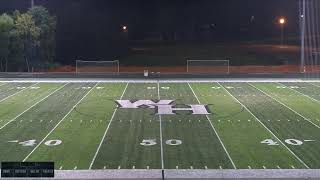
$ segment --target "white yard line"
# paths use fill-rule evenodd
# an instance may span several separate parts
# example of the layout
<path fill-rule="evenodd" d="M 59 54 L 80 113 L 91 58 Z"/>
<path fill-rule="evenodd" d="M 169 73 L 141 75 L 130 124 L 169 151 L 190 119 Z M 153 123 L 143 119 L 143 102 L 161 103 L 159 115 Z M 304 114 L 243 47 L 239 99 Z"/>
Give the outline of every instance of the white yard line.
<path fill-rule="evenodd" d="M 212 123 L 208 115 L 206 115 L 206 117 L 211 126 L 222 146 L 229 159 L 232 164 L 232 166 L 235 168 L 233 169 L 237 169 L 235 164 L 232 159 L 229 153 L 226 148 L 217 132 Z M 200 105 L 201 103 L 194 91 L 189 82 L 188 85 L 190 88 L 194 96 L 197 100 Z"/>
<path fill-rule="evenodd" d="M 291 108 L 278 100 L 265 92 L 262 90 L 258 88 L 250 83 L 248 83 L 249 85 L 261 92 L 267 96 L 271 98 L 280 104 L 284 106 L 293 112 L 301 117 L 305 120 L 306 120 L 310 123 L 318 128 L 320 128 L 320 126 L 319 126 L 316 124 L 312 122 L 312 121 L 305 117 L 301 114 Z"/>
<path fill-rule="evenodd" d="M 32 151 L 24 158 L 23 162 L 25 162 L 31 155 L 45 140 L 61 123 L 76 107 L 86 96 L 87 98 L 88 93 L 89 95 L 90 93 L 98 84 L 97 82 L 93 88 L 92 88 L 79 100 L 69 111 L 56 125 L 48 134 L 44 137 Z"/>
<path fill-rule="evenodd" d="M 16 95 L 26 90 L 35 85 L 39 84 L 39 81 L 38 83 L 32 84 L 29 86 L 16 92 L 15 93 L 8 96 L 1 100 L 0 99 L 0 103 L 6 100 L 11 97 Z"/>
<path fill-rule="evenodd" d="M 306 82 L 316 87 L 319 87 L 320 89 L 320 86 L 315 84 L 311 82 Z"/>
<path fill-rule="evenodd" d="M 254 115 L 247 107 L 243 104 L 234 96 L 222 85 L 218 82 L 218 83 L 230 96 L 244 108 L 261 124 L 269 133 L 277 139 L 277 141 L 281 143 L 295 158 L 307 168 L 309 169 L 309 168 L 306 163 L 302 160 L 288 147 L 269 129 L 265 124 L 261 122 L 261 120 Z"/>
<path fill-rule="evenodd" d="M 5 85 L 8 84 L 9 84 L 9 82 L 5 82 L 2 84 L 0 84 L 0 87 Z"/>
<path fill-rule="evenodd" d="M 311 97 L 310 96 L 296 90 L 297 89 L 289 88 L 291 90 L 295 92 L 308 98 L 314 101 L 319 103 L 320 101 Z M 277 82 L 277 84 L 287 87 L 289 86 L 286 86 L 286 85 L 279 82 Z"/>
<path fill-rule="evenodd" d="M 0 126 L 0 130 L 7 126 L 7 125 L 13 121 L 14 121 L 19 117 L 28 111 L 32 108 L 36 106 L 38 104 L 46 99 L 50 96 L 64 87 L 69 83 L 65 84 L 48 95 L 40 100 L 24 111 L 12 119 L 10 120 L 5 124 L 1 127 Z"/>
<path fill-rule="evenodd" d="M 160 139 L 161 155 L 161 168 L 164 169 L 164 164 L 163 149 L 163 144 L 162 129 L 162 118 L 160 114 L 159 113 L 159 117 L 160 131 L 159 129 L 160 133 Z M 160 94 L 160 87 L 159 89 L 160 84 L 158 80 L 157 84 L 158 98 L 159 101 L 161 99 Z"/>
<path fill-rule="evenodd" d="M 91 170 L 94 163 L 98 154 L 103 143 L 108 131 L 111 124 L 116 113 L 118 109 L 117 106 L 114 111 L 107 127 L 102 138 L 98 147 L 90 164 L 89 169 Z M 122 99 L 124 95 L 129 84 L 130 83 L 127 83 L 124 89 L 120 98 L 120 100 Z"/>

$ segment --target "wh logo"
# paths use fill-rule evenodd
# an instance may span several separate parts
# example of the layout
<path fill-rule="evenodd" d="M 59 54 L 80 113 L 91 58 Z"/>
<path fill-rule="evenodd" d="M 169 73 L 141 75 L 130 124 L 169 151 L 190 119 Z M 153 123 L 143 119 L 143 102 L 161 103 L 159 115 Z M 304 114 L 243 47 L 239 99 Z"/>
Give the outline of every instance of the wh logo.
<path fill-rule="evenodd" d="M 185 111 L 189 112 L 193 115 L 210 115 L 207 105 L 195 104 L 186 104 L 184 108 L 180 108 L 173 106 L 174 100 L 161 100 L 157 101 L 149 100 L 138 100 L 134 101 L 128 100 L 116 100 L 116 102 L 119 106 L 119 108 L 124 109 L 135 109 L 144 108 L 155 109 L 156 114 L 161 115 L 174 115 L 179 111 Z"/>

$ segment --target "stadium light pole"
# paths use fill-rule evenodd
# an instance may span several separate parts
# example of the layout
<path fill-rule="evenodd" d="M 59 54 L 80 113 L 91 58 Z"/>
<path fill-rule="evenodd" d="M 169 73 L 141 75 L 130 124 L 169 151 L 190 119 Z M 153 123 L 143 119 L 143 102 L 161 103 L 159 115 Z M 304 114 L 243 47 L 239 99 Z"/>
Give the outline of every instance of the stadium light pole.
<path fill-rule="evenodd" d="M 306 72 L 305 61 L 305 39 L 306 23 L 306 0 L 302 0 L 302 3 L 300 9 L 301 7 L 300 11 L 301 13 L 300 17 L 301 31 L 301 65 L 300 69 L 301 67 L 301 72 L 304 73 Z"/>
<path fill-rule="evenodd" d="M 279 22 L 281 29 L 281 47 L 283 47 L 284 43 L 284 27 L 286 23 L 286 19 L 283 17 L 282 16 L 279 20 Z"/>
<path fill-rule="evenodd" d="M 35 7 L 34 6 L 34 0 L 31 0 L 31 8 Z"/>

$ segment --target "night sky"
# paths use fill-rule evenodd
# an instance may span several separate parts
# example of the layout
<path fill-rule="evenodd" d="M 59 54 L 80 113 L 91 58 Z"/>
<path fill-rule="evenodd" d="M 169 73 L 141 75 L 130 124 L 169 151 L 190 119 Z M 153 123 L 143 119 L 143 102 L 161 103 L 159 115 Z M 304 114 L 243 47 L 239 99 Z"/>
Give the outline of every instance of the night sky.
<path fill-rule="evenodd" d="M 286 29 L 287 33 L 296 35 L 299 31 L 298 16 L 298 1 L 294 0 L 35 0 L 36 5 L 41 5 L 49 9 L 50 13 L 57 16 L 58 21 L 57 30 L 57 57 L 75 59 L 81 51 L 83 56 L 87 58 L 96 56 L 106 57 L 105 48 L 114 48 L 114 53 L 121 53 L 121 51 L 117 52 L 117 46 L 123 46 L 124 38 L 131 40 L 140 40 L 145 39 L 153 33 L 164 33 L 168 39 L 172 38 L 174 32 L 178 33 L 181 40 L 192 40 L 202 31 L 212 31 L 217 38 L 210 39 L 212 42 L 231 39 L 248 38 L 262 39 L 266 37 L 271 37 L 279 34 L 279 27 L 277 24 L 277 18 L 281 16 L 287 17 L 288 21 Z M 26 11 L 30 6 L 30 0 L 0 0 L 0 13 L 11 12 L 15 9 Z M 122 25 L 127 25 L 129 30 L 125 38 L 121 29 Z"/>

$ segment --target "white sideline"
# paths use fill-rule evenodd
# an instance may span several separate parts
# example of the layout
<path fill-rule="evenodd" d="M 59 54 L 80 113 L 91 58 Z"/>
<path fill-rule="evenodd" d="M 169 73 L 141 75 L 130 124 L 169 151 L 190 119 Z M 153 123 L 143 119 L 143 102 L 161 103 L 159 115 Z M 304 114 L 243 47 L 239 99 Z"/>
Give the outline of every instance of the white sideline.
<path fill-rule="evenodd" d="M 219 135 L 213 125 L 209 117 L 208 116 L 207 114 L 206 117 L 210 124 L 217 137 L 221 144 L 231 163 L 233 164 L 231 165 L 235 168 L 233 169 L 237 169 L 237 168 L 230 155 L 222 141 Z M 189 86 L 194 96 L 197 100 L 200 105 L 201 103 L 194 91 L 190 84 L 188 83 Z"/>
<path fill-rule="evenodd" d="M 39 84 L 39 82 L 38 82 L 34 84 L 32 84 L 26 88 L 20 90 L 16 92 L 15 93 L 8 96 L 1 100 L 0 99 L 0 103 L 4 101 L 13 96 L 17 95 L 17 94 L 22 92 L 26 90 L 35 85 Z"/>
<path fill-rule="evenodd" d="M 261 124 L 268 132 L 274 136 L 277 140 L 278 141 L 294 156 L 295 156 L 295 158 L 307 168 L 310 169 L 306 164 L 306 163 L 299 158 L 296 154 L 281 141 L 267 126 L 261 122 L 259 118 L 254 115 L 247 107 L 243 104 L 234 96 L 222 85 L 219 83 L 218 83 L 230 96 L 244 108 Z"/>
<path fill-rule="evenodd" d="M 310 82 L 308 83 L 316 82 L 320 82 L 320 79 L 309 80 L 298 78 L 244 78 L 209 78 L 211 79 L 205 78 L 189 78 L 191 79 L 186 78 L 182 79 L 176 78 L 156 80 L 157 79 L 139 79 L 121 78 L 117 79 L 107 78 L 103 79 L 95 78 L 86 78 L 82 79 L 70 78 L 39 78 L 27 79 L 23 78 L 9 79 L 0 78 L 0 82 L 38 82 L 61 83 L 65 83 L 69 82 L 78 83 L 99 82 L 122 83 L 157 83 L 157 81 L 159 81 L 163 83 L 184 83 L 191 82 L 189 83 L 196 82 L 205 82 L 209 83 L 214 82 Z"/>
<path fill-rule="evenodd" d="M 23 159 L 23 162 L 25 162 L 31 155 L 45 140 L 60 124 L 74 109 L 91 91 L 99 84 L 97 82 L 93 88 L 92 88 L 79 100 L 70 110 L 56 125 L 48 134 L 44 137 L 32 151 Z"/>
<path fill-rule="evenodd" d="M 162 118 L 160 114 L 159 115 L 159 121 L 160 131 L 159 129 L 160 133 L 160 141 L 161 145 L 160 143 L 161 151 L 161 168 L 164 169 L 164 165 L 163 150 L 163 144 L 162 129 Z M 160 84 L 158 80 L 157 84 L 158 98 L 159 101 L 161 99 L 160 94 L 160 87 L 159 89 Z"/>
<path fill-rule="evenodd" d="M 268 94 L 262 90 L 256 87 L 252 84 L 248 83 L 249 85 L 261 92 L 267 96 L 271 98 L 277 102 L 293 112 L 304 119 L 305 120 L 306 120 L 310 123 L 318 128 L 320 128 L 320 126 L 319 126 L 307 118 L 305 117 L 301 114 L 291 108 L 285 104 L 281 102 L 275 98 Z"/>
<path fill-rule="evenodd" d="M 320 101 L 311 97 L 308 95 L 298 91 L 296 89 L 290 88 L 289 89 L 291 90 L 306 97 L 314 101 L 319 103 Z M 289 87 L 287 86 L 286 85 L 279 82 L 276 82 L 279 84 L 286 87 Z"/>
<path fill-rule="evenodd" d="M 89 169 L 90 170 L 91 170 L 94 163 L 99 152 L 102 145 L 102 143 L 103 143 L 108 131 L 112 121 L 118 109 L 119 108 L 116 108 L 113 113 L 108 125 L 101 140 L 99 145 L 90 164 Z M 124 89 L 120 98 L 120 100 L 122 99 L 124 95 L 129 84 L 130 83 L 127 83 Z"/>
<path fill-rule="evenodd" d="M 59 88 L 58 88 L 51 93 L 40 100 L 34 104 L 30 107 L 28 108 L 24 111 L 12 119 L 10 120 L 5 124 L 1 127 L 0 126 L 0 130 L 7 126 L 8 124 L 15 120 L 26 112 L 28 111 L 35 106 L 46 99 L 50 96 L 64 87 L 69 83 L 67 83 L 65 84 Z"/>

